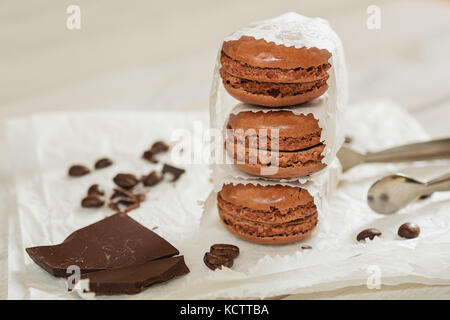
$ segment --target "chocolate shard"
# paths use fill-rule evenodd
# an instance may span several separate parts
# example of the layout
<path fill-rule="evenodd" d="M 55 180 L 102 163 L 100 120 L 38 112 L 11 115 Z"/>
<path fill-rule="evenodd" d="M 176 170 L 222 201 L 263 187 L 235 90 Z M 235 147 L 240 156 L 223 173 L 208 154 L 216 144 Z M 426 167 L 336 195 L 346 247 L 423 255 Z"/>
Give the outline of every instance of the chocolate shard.
<path fill-rule="evenodd" d="M 126 215 L 118 213 L 74 232 L 59 245 L 26 248 L 27 252 L 34 262 L 51 274 L 57 277 L 68 277 L 67 268 L 72 265 L 78 266 L 82 274 L 96 271 L 117 269 L 145 263 L 157 259 L 178 255 L 179 251 L 163 238 Z"/>
<path fill-rule="evenodd" d="M 165 282 L 175 277 L 181 276 L 190 272 L 184 261 L 184 256 L 178 256 L 149 261 L 140 265 L 135 265 L 120 269 L 96 272 L 91 273 L 81 276 L 85 279 L 89 279 L 89 288 L 90 292 L 94 292 L 98 295 L 129 294 L 136 294 L 142 291 L 146 288 L 157 283 Z"/>
<path fill-rule="evenodd" d="M 163 176 L 164 175 L 167 173 L 171 174 L 173 178 L 172 178 L 171 182 L 174 182 L 178 180 L 183 173 L 185 173 L 185 170 L 180 168 L 175 167 L 167 164 L 164 164 L 162 171 Z"/>

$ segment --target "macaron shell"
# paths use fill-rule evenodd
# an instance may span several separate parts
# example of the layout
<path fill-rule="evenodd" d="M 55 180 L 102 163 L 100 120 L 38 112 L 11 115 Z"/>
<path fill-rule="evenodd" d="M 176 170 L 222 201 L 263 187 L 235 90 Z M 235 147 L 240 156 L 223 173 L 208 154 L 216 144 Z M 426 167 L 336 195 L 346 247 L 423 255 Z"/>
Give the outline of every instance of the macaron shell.
<path fill-rule="evenodd" d="M 324 145 L 321 144 L 302 150 L 286 152 L 274 152 L 250 148 L 236 148 L 233 150 L 227 150 L 230 157 L 233 157 L 235 165 L 242 171 L 252 175 L 273 178 L 293 178 L 306 176 L 321 170 L 327 166 L 323 162 L 322 164 Z M 278 158 L 278 163 L 276 163 L 276 158 Z"/>
<path fill-rule="evenodd" d="M 317 66 L 313 66 L 306 68 L 287 69 L 271 68 L 262 68 L 254 67 L 244 63 L 234 60 L 222 52 L 220 60 L 222 68 L 228 73 L 236 77 L 251 80 L 263 82 L 288 83 L 298 83 L 315 81 L 317 80 L 326 78 L 328 75 L 327 71 L 332 66 L 328 63 Z"/>
<path fill-rule="evenodd" d="M 254 243 L 280 245 L 295 242 L 303 239 L 310 235 L 310 234 L 318 223 L 317 213 L 315 213 L 311 216 L 297 223 L 289 223 L 284 225 L 280 225 L 276 227 L 270 226 L 263 224 L 237 218 L 219 209 L 219 214 L 223 223 L 230 232 L 243 239 Z"/>
<path fill-rule="evenodd" d="M 278 185 L 272 185 L 266 186 L 249 184 L 245 185 L 241 184 L 236 185 L 228 184 L 223 186 L 221 191 L 217 194 L 219 216 L 229 231 L 243 239 L 256 243 L 267 244 L 282 244 L 294 242 L 302 239 L 310 234 L 318 222 L 318 216 L 313 197 L 304 189 Z"/>
<path fill-rule="evenodd" d="M 261 82 L 256 82 L 252 83 L 252 80 L 247 80 L 234 77 L 228 74 L 221 69 L 220 71 L 224 86 L 228 93 L 236 99 L 243 102 L 251 104 L 269 107 L 282 107 L 298 105 L 312 100 L 319 97 L 327 91 L 328 87 L 326 80 L 321 79 L 316 81 L 298 84 L 297 88 L 292 88 L 292 84 Z M 289 92 L 289 94 L 282 95 L 283 90 Z"/>
<path fill-rule="evenodd" d="M 247 111 L 236 114 L 231 114 L 228 121 L 227 128 L 234 130 L 228 132 L 228 138 L 233 142 L 233 134 L 235 143 L 243 144 L 245 142 L 247 147 L 251 143 L 256 143 L 255 147 L 272 150 L 293 151 L 307 148 L 319 144 L 322 130 L 319 126 L 318 120 L 311 114 L 295 114 L 290 111 L 280 111 L 258 112 Z M 267 134 L 267 144 L 260 146 L 259 143 L 263 141 L 257 134 L 265 131 Z M 277 139 L 272 141 L 273 130 L 278 130 Z M 252 138 L 257 138 L 255 142 L 249 140 Z"/>
<path fill-rule="evenodd" d="M 221 198 L 228 202 L 238 206 L 251 208 L 252 210 L 263 211 L 270 213 L 274 208 L 282 214 L 290 214 L 292 208 L 299 206 L 304 206 L 313 201 L 313 197 L 305 189 L 279 185 L 271 185 L 265 186 L 249 184 L 244 185 L 242 184 L 225 184 L 219 193 Z"/>
<path fill-rule="evenodd" d="M 254 37 L 242 36 L 239 40 L 225 41 L 222 46 L 222 51 L 232 59 L 249 65 L 254 67 L 265 68 L 295 69 L 298 68 L 308 68 L 312 66 L 319 66 L 327 63 L 331 57 L 331 53 L 325 49 L 319 49 L 314 47 L 310 48 L 302 47 L 303 48 L 287 47 L 283 45 L 278 45 L 272 42 L 268 42 L 263 39 L 255 39 Z"/>

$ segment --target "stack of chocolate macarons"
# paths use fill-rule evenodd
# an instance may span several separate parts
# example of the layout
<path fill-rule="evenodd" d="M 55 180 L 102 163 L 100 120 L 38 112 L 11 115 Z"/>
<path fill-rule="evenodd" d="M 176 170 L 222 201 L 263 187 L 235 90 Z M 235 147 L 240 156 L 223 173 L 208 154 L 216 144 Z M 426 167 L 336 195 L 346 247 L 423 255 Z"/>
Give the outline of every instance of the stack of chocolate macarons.
<path fill-rule="evenodd" d="M 311 46 L 290 46 L 265 39 L 264 31 L 270 29 L 253 25 L 249 32 L 237 32 L 238 35 L 224 41 L 221 50 L 218 70 L 224 91 L 237 101 L 225 120 L 225 153 L 235 169 L 232 184 L 222 180 L 217 196 L 219 215 L 226 228 L 234 234 L 248 241 L 265 244 L 282 244 L 301 240 L 310 234 L 318 223 L 318 211 L 313 197 L 302 184 L 321 171 L 327 169 L 327 164 L 324 160 L 328 143 L 337 143 L 335 139 L 326 140 L 323 130 L 329 114 L 326 110 L 329 103 L 327 95 L 329 72 L 332 68 L 332 54 L 328 49 Z M 292 30 L 291 34 L 279 36 L 291 36 L 302 37 L 298 30 Z M 264 34 L 260 37 L 253 36 L 255 28 Z M 289 14 L 288 21 L 303 16 Z M 283 19 L 276 18 L 275 23 L 283 23 Z"/>

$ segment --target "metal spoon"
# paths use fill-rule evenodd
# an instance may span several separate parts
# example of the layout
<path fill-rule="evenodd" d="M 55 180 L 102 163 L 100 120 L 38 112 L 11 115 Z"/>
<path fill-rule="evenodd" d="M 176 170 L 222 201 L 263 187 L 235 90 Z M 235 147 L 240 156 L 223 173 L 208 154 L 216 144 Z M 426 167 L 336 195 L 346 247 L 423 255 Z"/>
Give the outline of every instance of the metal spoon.
<path fill-rule="evenodd" d="M 345 171 L 361 163 L 392 162 L 418 161 L 423 160 L 450 158 L 450 138 L 443 139 L 405 145 L 388 149 L 378 152 L 370 152 L 365 154 L 361 154 L 345 146 L 340 149 L 337 155 L 342 165 L 344 171 Z"/>
<path fill-rule="evenodd" d="M 369 189 L 367 197 L 367 203 L 371 209 L 378 213 L 385 214 L 393 214 L 413 201 L 423 196 L 429 195 L 437 191 L 450 191 L 450 171 L 449 173 L 425 183 L 419 181 L 399 174 L 395 175 L 390 175 L 383 178 L 374 183 Z"/>

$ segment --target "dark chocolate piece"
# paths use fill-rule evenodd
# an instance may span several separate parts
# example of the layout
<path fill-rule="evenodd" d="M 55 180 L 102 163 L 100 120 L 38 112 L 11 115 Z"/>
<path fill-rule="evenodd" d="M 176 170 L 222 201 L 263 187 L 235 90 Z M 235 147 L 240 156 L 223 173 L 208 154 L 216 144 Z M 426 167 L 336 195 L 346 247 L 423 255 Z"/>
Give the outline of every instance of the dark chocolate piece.
<path fill-rule="evenodd" d="M 79 177 L 87 174 L 91 171 L 88 168 L 82 165 L 74 165 L 70 167 L 68 172 L 69 176 L 75 177 Z"/>
<path fill-rule="evenodd" d="M 139 193 L 140 194 L 135 194 L 128 190 L 121 188 L 115 188 L 113 193 L 111 197 L 111 201 L 108 205 L 112 210 L 125 213 L 140 207 L 140 202 L 145 201 L 145 194 Z M 122 210 L 120 209 L 119 205 L 124 205 L 126 209 Z"/>
<path fill-rule="evenodd" d="M 45 270 L 56 277 L 68 277 L 66 271 L 69 266 L 76 265 L 80 268 L 82 274 L 96 271 L 116 269 L 141 264 L 153 260 L 180 254 L 178 250 L 168 242 L 152 231 L 146 228 L 125 214 L 118 213 L 106 218 L 98 222 L 76 231 L 59 245 L 34 247 L 25 249 L 30 257 Z"/>
<path fill-rule="evenodd" d="M 99 159 L 95 164 L 95 169 L 100 169 L 108 167 L 112 165 L 114 163 L 108 158 L 101 158 L 103 159 Z"/>
<path fill-rule="evenodd" d="M 162 171 L 163 176 L 164 174 L 168 173 L 172 174 L 173 178 L 172 178 L 171 182 L 174 182 L 178 180 L 183 173 L 185 173 L 185 170 L 180 168 L 175 167 L 167 164 L 164 164 Z"/>
<path fill-rule="evenodd" d="M 90 273 L 82 276 L 82 278 L 89 279 L 89 288 L 90 292 L 94 292 L 98 295 L 127 294 L 136 294 L 144 290 L 145 288 L 157 283 L 165 282 L 173 278 L 187 274 L 189 270 L 184 261 L 184 256 L 172 257 L 150 261 L 140 265 L 135 265 L 120 269 L 96 272 Z"/>
<path fill-rule="evenodd" d="M 116 175 L 113 180 L 116 185 L 120 187 L 128 190 L 131 189 L 139 183 L 139 180 L 132 174 L 120 173 Z"/>

